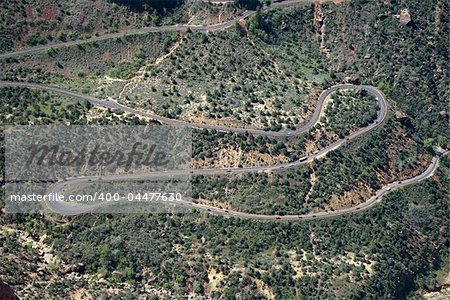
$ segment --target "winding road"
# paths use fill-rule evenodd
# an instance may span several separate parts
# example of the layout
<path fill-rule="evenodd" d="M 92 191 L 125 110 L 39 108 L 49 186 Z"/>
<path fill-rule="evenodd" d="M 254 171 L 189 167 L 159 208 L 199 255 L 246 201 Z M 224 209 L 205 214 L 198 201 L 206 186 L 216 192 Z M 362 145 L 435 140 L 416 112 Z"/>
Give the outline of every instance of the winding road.
<path fill-rule="evenodd" d="M 172 205 L 181 206 L 188 208 L 203 210 L 218 215 L 226 217 L 236 217 L 246 219 L 258 220 L 295 221 L 331 218 L 354 213 L 366 210 L 377 204 L 382 198 L 387 193 L 398 189 L 402 187 L 422 181 L 432 176 L 439 165 L 439 157 L 434 157 L 428 168 L 418 176 L 401 181 L 397 181 L 389 184 L 380 189 L 370 198 L 366 201 L 355 206 L 336 210 L 296 215 L 275 215 L 255 214 L 229 210 L 212 206 L 196 203 L 191 200 L 185 200 L 172 202 Z M 283 165 L 272 167 L 257 167 L 226 169 L 195 169 L 188 171 L 157 172 L 145 174 L 106 176 L 101 177 L 99 176 L 83 177 L 66 180 L 55 184 L 49 188 L 48 193 L 58 193 L 67 186 L 80 184 L 98 180 L 107 181 L 132 180 L 137 179 L 141 180 L 148 179 L 176 178 L 182 176 L 186 176 L 190 174 L 199 175 L 205 175 L 255 172 L 255 170 L 269 170 L 275 168 L 281 169 L 285 166 Z M 102 203 L 93 205 L 79 204 L 68 204 L 65 202 L 47 202 L 47 207 L 53 212 L 64 215 L 70 216 L 93 212 L 97 209 L 111 203 Z M 295 163 L 285 167 L 290 169 L 303 163 Z M 305 163 L 310 162 L 312 159 L 304 162 Z M 444 155 L 448 155 L 447 151 Z"/>
<path fill-rule="evenodd" d="M 185 24 L 169 25 L 146 27 L 137 29 L 133 29 L 115 33 L 110 33 L 99 36 L 95 36 L 87 39 L 48 44 L 31 47 L 11 52 L 0 54 L 0 59 L 21 55 L 22 55 L 45 51 L 51 48 L 55 49 L 82 44 L 90 43 L 132 35 L 138 35 L 159 32 L 185 32 L 189 30 L 201 32 L 211 32 L 224 30 L 231 27 L 236 23 L 256 13 L 256 11 L 247 10 L 240 15 L 228 21 L 212 25 L 191 25 Z M 315 0 L 286 0 L 288 1 L 277 2 L 263 8 L 264 10 L 268 10 L 286 6 L 304 3 L 313 3 Z"/>
<path fill-rule="evenodd" d="M 329 88 L 321 93 L 317 102 L 314 112 L 309 120 L 294 130 L 270 131 L 194 123 L 162 117 L 139 109 L 129 107 L 110 100 L 97 98 L 61 88 L 37 83 L 0 81 L 0 87 L 20 87 L 45 90 L 72 97 L 79 100 L 86 100 L 95 106 L 119 110 L 151 119 L 167 125 L 217 130 L 243 133 L 247 132 L 256 135 L 276 137 L 288 137 L 297 136 L 306 132 L 318 122 L 325 106 L 326 101 L 331 93 L 341 89 L 357 89 L 364 90 L 373 95 L 379 108 L 376 120 L 367 126 L 359 129 L 348 136 L 331 144 L 307 157 L 303 157 L 294 162 L 270 166 L 265 166 L 237 168 L 203 169 L 179 170 L 141 174 L 82 177 L 70 179 L 56 183 L 49 188 L 48 193 L 56 193 L 68 186 L 97 180 L 112 181 L 140 179 L 173 178 L 189 175 L 210 175 L 270 172 L 293 168 L 310 163 L 315 160 L 338 148 L 349 141 L 376 128 L 382 124 L 387 115 L 388 107 L 385 97 L 377 88 L 367 85 L 340 84 Z M 380 189 L 367 201 L 355 206 L 338 210 L 297 215 L 285 215 L 281 216 L 273 215 L 253 214 L 229 210 L 195 203 L 191 200 L 175 201 L 176 205 L 203 210 L 219 215 L 259 220 L 306 220 L 327 218 L 349 214 L 368 209 L 377 203 L 388 192 L 423 180 L 433 175 L 438 166 L 439 157 L 434 157 L 428 168 L 421 174 L 415 177 L 401 181 L 394 182 Z M 1 58 L 38 52 L 52 47 L 56 48 L 109 39 L 126 35 L 141 34 L 152 32 L 196 30 L 201 31 L 216 31 L 228 28 L 238 21 L 252 15 L 254 11 L 245 11 L 243 15 L 224 23 L 208 26 L 184 25 L 150 27 L 96 37 L 87 40 L 75 41 L 35 47 L 4 54 L 0 54 Z M 51 211 L 64 215 L 76 215 L 91 212 L 105 203 L 95 205 L 69 204 L 62 202 L 46 202 L 47 206 Z M 267 9 L 299 3 L 313 2 L 309 0 L 293 0 L 273 4 L 265 9 Z"/>
<path fill-rule="evenodd" d="M 160 32 L 185 32 L 188 30 L 203 32 L 217 31 L 226 29 L 232 26 L 235 22 L 246 18 L 254 13 L 254 11 L 245 11 L 243 14 L 229 21 L 213 25 L 168 25 L 151 27 L 147 27 L 115 33 L 111 33 L 82 40 L 77 40 L 65 42 L 48 44 L 31 47 L 11 52 L 0 54 L 0 59 L 5 58 L 45 51 L 50 48 L 56 49 L 71 46 L 90 43 L 132 35 L 137 35 Z"/>
<path fill-rule="evenodd" d="M 252 129 L 237 128 L 193 123 L 163 117 L 133 108 L 128 107 L 113 101 L 101 99 L 52 86 L 34 83 L 0 81 L 0 87 L 20 87 L 45 90 L 73 97 L 79 100 L 87 100 L 93 105 L 105 108 L 118 109 L 158 121 L 164 124 L 175 126 L 186 126 L 195 128 L 214 129 L 222 131 L 247 132 L 257 135 L 290 137 L 299 135 L 309 130 L 318 122 L 325 105 L 326 100 L 330 94 L 340 89 L 359 89 L 364 90 L 373 95 L 379 107 L 376 120 L 367 126 L 359 129 L 348 136 L 331 144 L 307 157 L 303 157 L 296 161 L 280 165 L 236 168 L 200 169 L 165 171 L 142 174 L 80 177 L 58 182 L 49 188 L 48 193 L 57 193 L 67 186 L 80 184 L 98 180 L 107 181 L 115 181 L 139 179 L 174 178 L 190 175 L 212 175 L 269 172 L 278 171 L 297 167 L 311 162 L 338 148 L 353 139 L 374 129 L 382 124 L 387 115 L 387 103 L 383 94 L 376 87 L 365 85 L 339 84 L 329 88 L 321 93 L 314 112 L 309 121 L 294 130 L 277 132 Z M 421 174 L 415 177 L 401 181 L 394 182 L 380 189 L 367 201 L 355 206 L 338 210 L 297 215 L 269 215 L 245 213 L 201 204 L 186 200 L 173 202 L 179 205 L 207 211 L 219 215 L 249 219 L 262 220 L 301 220 L 320 219 L 334 217 L 353 213 L 367 209 L 374 205 L 387 193 L 392 190 L 421 181 L 433 175 L 438 166 L 439 157 L 434 157 L 429 167 Z M 51 211 L 64 215 L 76 215 L 96 211 L 94 210 L 106 204 L 104 203 L 95 205 L 69 204 L 62 202 L 46 202 L 47 206 Z"/>
<path fill-rule="evenodd" d="M 250 129 L 198 123 L 193 123 L 180 120 L 167 118 L 141 110 L 134 108 L 128 107 L 117 102 L 106 99 L 101 99 L 79 93 L 65 89 L 47 85 L 35 83 L 22 82 L 0 81 L 0 87 L 23 87 L 33 89 L 41 89 L 76 98 L 76 99 L 89 101 L 92 105 L 104 108 L 114 109 L 118 109 L 128 113 L 135 114 L 147 118 L 158 121 L 164 124 L 175 126 L 182 126 L 203 129 L 214 129 L 220 131 L 225 131 L 243 133 L 247 132 L 256 135 L 276 137 L 291 136 L 296 136 L 304 133 L 318 122 L 324 107 L 325 101 L 329 95 L 339 89 L 361 89 L 365 90 L 374 96 L 379 107 L 377 122 L 375 122 L 367 127 L 363 128 L 348 137 L 353 137 L 362 134 L 380 125 L 386 116 L 387 112 L 387 104 L 381 92 L 374 87 L 365 85 L 342 84 L 334 86 L 322 92 L 319 98 L 314 112 L 309 121 L 305 123 L 293 130 L 268 131 L 257 129 Z"/>

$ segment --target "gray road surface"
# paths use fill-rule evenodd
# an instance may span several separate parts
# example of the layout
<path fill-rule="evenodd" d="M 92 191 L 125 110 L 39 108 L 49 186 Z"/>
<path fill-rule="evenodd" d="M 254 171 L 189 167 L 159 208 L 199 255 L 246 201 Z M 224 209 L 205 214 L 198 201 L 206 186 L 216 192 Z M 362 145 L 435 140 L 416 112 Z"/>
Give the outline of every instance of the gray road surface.
<path fill-rule="evenodd" d="M 294 162 L 279 165 L 237 168 L 205 169 L 179 170 L 142 174 L 84 177 L 75 178 L 60 182 L 54 185 L 49 189 L 48 193 L 56 193 L 69 185 L 74 185 L 96 180 L 111 181 L 139 179 L 166 178 L 174 178 L 187 175 L 208 175 L 271 172 L 297 167 L 311 162 L 325 155 L 351 140 L 381 125 L 387 114 L 387 103 L 383 94 L 376 88 L 371 86 L 342 84 L 334 86 L 322 92 L 319 98 L 314 112 L 310 120 L 293 131 L 267 131 L 251 129 L 246 129 L 191 123 L 162 117 L 122 105 L 112 101 L 99 99 L 94 97 L 51 86 L 33 83 L 0 81 L 0 87 L 10 86 L 15 87 L 24 87 L 34 89 L 42 89 L 73 97 L 79 100 L 85 99 L 94 105 L 107 108 L 118 109 L 153 119 L 165 124 L 176 126 L 188 126 L 196 128 L 203 128 L 239 132 L 247 132 L 258 135 L 275 136 L 295 136 L 306 132 L 319 121 L 319 117 L 324 108 L 325 99 L 333 92 L 340 89 L 363 89 L 374 96 L 379 107 L 377 119 L 366 127 L 360 129 L 343 139 L 339 140 L 307 157 L 302 158 Z M 416 177 L 390 184 L 377 191 L 375 195 L 363 203 L 356 206 L 332 211 L 312 213 L 301 215 L 286 215 L 280 216 L 274 215 L 252 214 L 222 209 L 215 207 L 195 203 L 191 200 L 183 200 L 175 204 L 190 207 L 229 217 L 235 217 L 259 220 L 304 220 L 328 218 L 353 213 L 367 209 L 375 205 L 387 192 L 422 180 L 431 176 L 438 166 L 439 158 L 435 157 L 426 171 Z M 54 212 L 65 215 L 76 215 L 91 212 L 96 208 L 105 204 L 92 205 L 78 204 L 74 205 L 61 202 L 47 202 L 48 208 Z"/>

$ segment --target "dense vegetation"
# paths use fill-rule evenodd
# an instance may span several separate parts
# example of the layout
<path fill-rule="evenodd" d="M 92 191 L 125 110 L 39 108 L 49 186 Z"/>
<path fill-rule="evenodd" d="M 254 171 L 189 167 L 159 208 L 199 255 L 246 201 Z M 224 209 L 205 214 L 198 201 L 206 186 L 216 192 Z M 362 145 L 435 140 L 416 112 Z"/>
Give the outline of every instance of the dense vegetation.
<path fill-rule="evenodd" d="M 334 132 L 341 138 L 345 137 L 351 131 L 357 128 L 365 127 L 374 122 L 377 117 L 377 106 L 374 98 L 365 91 L 352 91 L 340 92 L 338 91 L 332 95 L 331 102 L 327 107 L 325 111 L 325 116 L 321 120 L 321 129 L 325 132 Z"/>
<path fill-rule="evenodd" d="M 367 212 L 332 220 L 302 223 L 256 222 L 204 215 L 197 212 L 183 215 L 146 216 L 142 215 L 116 216 L 89 215 L 61 220 L 67 225 L 61 226 L 40 216 L 12 216 L 2 218 L 2 224 L 28 232 L 37 238 L 45 233 L 61 260 L 74 265 L 79 274 L 100 274 L 106 280 L 96 286 L 121 286 L 121 293 L 135 297 L 141 292 L 126 287 L 120 282 L 127 282 L 134 286 L 148 283 L 160 290 L 169 291 L 176 299 L 191 291 L 198 295 L 206 292 L 213 297 L 254 299 L 264 298 L 263 285 L 278 299 L 293 299 L 297 297 L 337 299 L 349 298 L 362 299 L 402 299 L 416 288 L 432 288 L 441 280 L 443 273 L 439 271 L 448 260 L 446 245 L 448 228 L 446 211 L 447 203 L 448 169 L 441 168 L 436 178 L 389 195 L 380 205 Z M 68 279 L 69 285 L 57 281 L 38 291 L 39 295 L 62 295 L 87 283 Z M 2 252 L 32 255 L 35 250 L 21 248 L 15 234 L 3 235 Z M 14 272 L 4 273 L 5 269 L 18 270 L 20 266 L 2 254 L 0 267 L 10 283 L 18 284 L 26 278 Z M 53 270 L 41 275 L 41 279 L 68 272 L 65 267 L 55 266 Z M 98 287 L 93 293 L 106 295 Z M 207 274 L 216 274 L 215 280 Z M 213 289 L 212 281 L 218 282 Z"/>
<path fill-rule="evenodd" d="M 201 199 L 214 200 L 224 206 L 235 210 L 271 214 L 283 214 L 306 213 L 314 209 L 337 208 L 341 206 L 350 206 L 366 200 L 372 192 L 389 182 L 404 177 L 411 177 L 414 173 L 419 173 L 424 170 L 420 165 L 426 156 L 423 148 L 420 144 L 412 143 L 404 135 L 404 131 L 397 131 L 398 124 L 391 119 L 381 128 L 327 155 L 326 158 L 315 161 L 312 165 L 292 170 L 279 171 L 272 174 L 265 173 L 238 175 L 217 176 L 194 178 L 193 185 L 194 196 Z M 337 197 L 340 201 L 332 201 L 333 197 Z M 271 149 L 280 149 L 275 146 Z"/>
<path fill-rule="evenodd" d="M 3 71 L 0 75 L 2 79 L 11 80 L 23 80 L 56 84 L 68 86 L 73 89 L 80 90 L 85 93 L 93 92 L 93 86 L 98 87 L 97 78 L 102 75 L 109 75 L 121 78 L 126 78 L 136 75 L 137 70 L 145 65 L 145 62 L 150 63 L 165 53 L 170 46 L 177 38 L 177 33 L 155 33 L 157 34 L 128 36 L 99 42 L 84 43 L 73 47 L 51 48 L 44 52 L 23 56 L 8 58 L 0 61 L 0 66 Z"/>
<path fill-rule="evenodd" d="M 409 116 L 411 123 L 410 131 L 422 138 L 436 138 L 440 135 L 449 138 L 448 123 L 448 105 L 450 79 L 447 71 L 449 58 L 446 43 L 448 37 L 446 28 L 449 22 L 447 11 L 449 10 L 448 1 L 354 1 L 349 5 L 325 6 L 325 47 L 329 49 L 331 54 L 328 64 L 337 77 L 348 76 L 355 76 L 366 83 L 379 86 L 387 95 L 397 103 L 399 108 Z M 408 9 L 412 21 L 404 26 L 397 18 L 403 9 Z"/>
<path fill-rule="evenodd" d="M 250 10 L 254 10 L 262 6 L 261 1 L 257 0 L 237 0 L 236 2 L 238 5 Z M 266 2 L 265 0 L 264 2 Z"/>
<path fill-rule="evenodd" d="M 221 14 L 221 21 L 228 19 L 239 13 L 245 9 L 232 4 L 224 6 L 209 4 L 205 1 L 189 0 L 148 0 L 144 1 L 112 0 L 98 0 L 86 1 L 82 0 L 66 1 L 34 0 L 12 0 L 0 2 L 0 52 L 8 52 L 20 48 L 68 41 L 80 39 L 86 39 L 110 33 L 118 33 L 138 28 L 152 26 L 169 24 L 186 23 L 196 24 L 200 21 L 208 23 L 217 23 L 217 15 Z"/>
<path fill-rule="evenodd" d="M 83 125 L 90 124 L 95 125 L 118 124 L 141 125 L 148 124 L 148 121 L 144 121 L 133 115 L 124 114 L 123 112 L 114 110 L 102 110 L 94 107 L 88 102 L 84 100 L 79 102 L 73 99 L 52 94 L 45 91 L 30 90 L 25 88 L 16 88 L 6 87 L 0 89 L 0 96 L 1 116 L 0 124 L 5 125 L 37 125 L 60 124 L 68 124 Z"/>
<path fill-rule="evenodd" d="M 157 298 L 207 297 L 229 299 L 405 299 L 443 285 L 448 274 L 448 195 L 450 159 L 442 158 L 441 166 L 432 178 L 387 195 L 379 205 L 365 212 L 329 220 L 302 222 L 262 222 L 220 217 L 196 211 L 183 214 L 141 215 L 85 215 L 67 218 L 54 215 L 6 215 L 0 200 L 0 278 L 18 290 L 23 298 L 67 298 L 69 294 L 87 298 L 134 299 L 144 294 Z M 420 173 L 430 160 L 431 145 L 446 146 L 448 135 L 448 75 L 445 71 L 448 59 L 445 47 L 448 4 L 443 1 L 358 1 L 338 5 L 322 4 L 325 28 L 323 41 L 313 21 L 313 7 L 309 6 L 258 13 L 243 27 L 237 26 L 229 32 L 208 35 L 188 33 L 176 54 L 161 64 L 147 68 L 149 77 L 164 82 L 153 91 L 165 97 L 160 111 L 174 117 L 188 96 L 180 87 L 199 88 L 186 78 L 198 76 L 207 87 L 207 112 L 213 118 L 224 118 L 233 98 L 226 97 L 228 86 L 211 88 L 217 81 L 235 77 L 243 81 L 232 84 L 235 94 L 250 97 L 249 111 L 262 98 L 271 99 L 286 110 L 296 108 L 305 113 L 324 87 L 348 79 L 378 86 L 386 93 L 393 108 L 386 123 L 371 133 L 352 142 L 312 164 L 298 169 L 266 174 L 192 178 L 193 190 L 198 202 L 216 200 L 215 204 L 258 213 L 282 214 L 348 206 L 365 200 L 370 193 L 388 182 Z M 154 62 L 182 37 L 161 35 L 110 41 L 97 45 L 85 45 L 3 62 L 1 77 L 12 80 L 25 79 L 62 84 L 87 92 L 98 84 L 96 76 L 110 75 L 116 79 L 132 77 L 148 61 Z M 201 131 L 194 133 L 194 159 L 212 164 L 221 149 L 239 148 L 245 154 L 252 152 L 261 153 L 275 160 L 294 160 L 373 120 L 374 108 L 366 94 L 336 94 L 322 126 L 297 139 L 273 139 L 226 133 Z M 45 92 L 3 87 L 0 91 L 1 124 L 144 124 L 143 120 L 118 112 L 93 108 L 86 101 L 78 102 Z M 141 44 L 144 57 L 137 51 L 116 65 L 110 63 L 126 53 L 128 45 Z M 409 8 L 413 21 L 403 26 L 395 15 L 405 7 Z M 1 45 L 13 47 L 8 31 L 0 30 Z M 258 68 L 241 75 L 247 61 L 258 63 Z M 102 84 L 99 94 L 119 93 L 122 86 L 107 90 Z M 111 45 L 111 60 L 98 58 Z M 87 58 L 82 70 L 75 69 L 80 57 Z M 278 84 L 275 65 L 281 70 L 282 84 Z M 256 90 L 268 86 L 267 96 L 257 94 Z M 51 253 L 56 258 L 46 261 L 42 253 Z M 85 46 L 94 56 L 81 55 Z M 131 93 L 125 100 L 134 103 Z M 208 64 L 206 54 L 214 56 Z M 293 118 L 283 125 L 295 124 Z M 277 100 L 278 92 L 286 97 Z"/>
<path fill-rule="evenodd" d="M 350 3 L 337 5 L 329 3 L 319 6 L 323 14 L 324 35 L 312 24 L 313 7 L 297 7 L 271 11 L 255 16 L 249 26 L 258 38 L 272 44 L 279 44 L 286 36 L 299 40 L 305 39 L 305 33 L 319 44 L 322 53 L 321 58 L 324 62 L 324 68 L 328 70 L 333 81 L 342 82 L 347 78 L 380 87 L 410 119 L 410 132 L 419 136 L 423 139 L 444 136 L 449 137 L 448 125 L 448 109 L 447 105 L 449 80 L 448 73 L 444 71 L 448 63 L 448 51 L 446 51 L 446 27 L 449 22 L 447 11 L 449 7 L 447 1 L 420 1 L 351 1 Z M 401 11 L 407 9 L 412 19 L 406 25 L 399 21 Z"/>
<path fill-rule="evenodd" d="M 172 10 L 177 7 L 181 5 L 183 2 L 183 0 L 142 0 L 138 1 L 128 0 L 113 0 L 111 1 L 120 4 L 129 6 L 134 9 L 144 10 L 148 10 L 149 8 L 157 10 L 158 12 L 162 12 L 167 13 L 167 10 Z"/>
<path fill-rule="evenodd" d="M 374 98 L 366 93 L 357 91 L 344 91 L 331 94 L 331 100 L 326 102 L 326 107 L 320 122 L 308 132 L 298 137 L 280 138 L 272 138 L 261 136 L 254 136 L 250 134 L 242 134 L 202 130 L 195 130 L 193 136 L 193 153 L 195 166 L 204 166 L 239 167 L 253 165 L 264 165 L 297 160 L 301 157 L 324 147 L 356 130 L 366 126 L 374 121 L 377 116 L 378 107 Z M 215 151 L 211 149 L 221 149 L 226 151 Z"/>
<path fill-rule="evenodd" d="M 273 44 L 251 36 L 245 37 L 244 29 L 238 25 L 231 30 L 207 34 L 194 32 L 183 35 L 172 33 L 159 33 L 136 36 L 131 36 L 59 49 L 50 49 L 46 52 L 0 61 L 3 72 L 0 77 L 10 80 L 27 80 L 57 83 L 92 94 L 97 93 L 131 105 L 138 105 L 164 116 L 189 120 L 215 122 L 237 126 L 250 126 L 271 130 L 294 127 L 303 121 L 312 106 L 310 102 L 316 101 L 319 92 L 329 78 L 328 73 L 320 62 L 320 53 L 313 42 L 306 42 L 312 29 L 306 17 L 311 17 L 309 10 L 303 8 L 306 18 L 293 19 L 296 27 L 301 28 L 296 35 L 286 34 Z M 89 64 L 84 58 L 89 52 Z M 263 18 L 259 12 L 256 19 Z M 159 61 L 169 52 L 169 56 Z"/>

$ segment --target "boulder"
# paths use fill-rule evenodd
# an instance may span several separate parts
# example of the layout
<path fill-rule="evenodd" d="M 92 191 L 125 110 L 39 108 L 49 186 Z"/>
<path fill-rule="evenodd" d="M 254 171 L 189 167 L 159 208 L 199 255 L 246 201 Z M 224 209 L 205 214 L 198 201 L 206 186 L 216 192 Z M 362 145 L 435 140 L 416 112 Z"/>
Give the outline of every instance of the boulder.
<path fill-rule="evenodd" d="M 407 25 L 411 23 L 412 19 L 408 9 L 405 9 L 401 10 L 400 15 L 398 15 L 399 21 L 402 25 Z"/>

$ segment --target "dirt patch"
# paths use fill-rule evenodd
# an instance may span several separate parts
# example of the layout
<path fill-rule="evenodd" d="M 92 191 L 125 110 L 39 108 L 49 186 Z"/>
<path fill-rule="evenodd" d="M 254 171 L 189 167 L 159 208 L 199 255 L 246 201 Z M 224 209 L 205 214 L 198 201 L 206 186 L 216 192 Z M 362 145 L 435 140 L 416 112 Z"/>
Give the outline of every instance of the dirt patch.
<path fill-rule="evenodd" d="M 178 48 L 182 43 L 183 41 L 183 36 L 181 35 L 178 41 L 175 42 L 175 43 L 170 49 L 168 53 L 161 56 L 156 59 L 155 64 L 155 65 L 159 65 L 160 64 L 166 59 L 172 55 Z"/>
<path fill-rule="evenodd" d="M 323 210 L 328 211 L 331 209 L 338 209 L 346 207 L 350 207 L 361 203 L 365 201 L 365 199 L 369 199 L 373 194 L 373 190 L 367 185 L 359 181 L 352 190 L 344 193 L 343 195 L 333 195 L 331 198 L 330 203 L 325 206 Z"/>
<path fill-rule="evenodd" d="M 256 285 L 258 290 L 265 298 L 270 300 L 275 299 L 275 297 L 271 288 L 260 279 L 254 278 L 252 276 L 252 280 Z"/>
<path fill-rule="evenodd" d="M 221 272 L 217 272 L 217 270 L 211 267 L 208 271 L 208 284 L 206 287 L 207 294 L 208 293 L 210 293 L 214 291 L 218 290 L 218 286 L 221 280 L 222 281 L 225 277 L 225 275 Z"/>
<path fill-rule="evenodd" d="M 31 6 L 29 5 L 24 5 L 24 9 L 25 11 L 26 17 L 28 21 L 32 21 L 36 20 L 36 16 Z"/>
<path fill-rule="evenodd" d="M 222 209 L 227 209 L 231 210 L 232 209 L 230 205 L 230 203 L 221 201 L 213 200 L 202 199 L 200 198 L 201 199 L 196 199 L 196 203 L 208 206 L 211 206 L 216 207 Z"/>
<path fill-rule="evenodd" d="M 53 20 L 58 14 L 59 13 L 57 7 L 53 5 L 49 5 L 42 8 L 42 18 L 43 18 L 47 21 Z"/>
<path fill-rule="evenodd" d="M 88 300 L 93 299 L 92 295 L 82 288 L 81 288 L 70 292 L 69 294 L 68 292 L 68 299 L 73 300 Z"/>
<path fill-rule="evenodd" d="M 215 149 L 217 155 L 214 159 L 196 160 L 193 161 L 193 165 L 197 168 L 235 168 L 245 166 L 253 166 L 270 165 L 274 165 L 282 163 L 287 163 L 289 160 L 289 158 L 283 155 L 274 156 L 269 154 L 265 154 L 257 151 L 249 151 L 247 152 L 238 147 L 229 147 L 227 148 Z"/>

